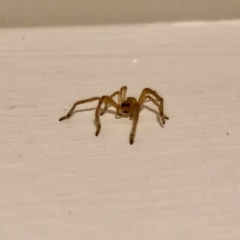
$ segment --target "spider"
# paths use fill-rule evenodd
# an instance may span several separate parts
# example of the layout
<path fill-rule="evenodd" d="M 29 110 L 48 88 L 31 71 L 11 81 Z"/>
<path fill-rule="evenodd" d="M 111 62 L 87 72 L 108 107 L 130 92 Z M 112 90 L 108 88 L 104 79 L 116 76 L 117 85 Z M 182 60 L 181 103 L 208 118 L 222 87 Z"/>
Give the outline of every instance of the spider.
<path fill-rule="evenodd" d="M 133 124 L 132 129 L 130 135 L 130 144 L 133 144 L 137 125 L 139 116 L 140 109 L 144 102 L 148 99 L 152 101 L 158 108 L 163 125 L 166 119 L 170 119 L 164 113 L 163 102 L 163 98 L 158 95 L 155 91 L 149 88 L 144 88 L 141 93 L 137 101 L 137 99 L 133 97 L 126 97 L 127 89 L 126 85 L 119 90 L 115 92 L 109 96 L 104 95 L 101 97 L 94 97 L 76 102 L 69 111 L 68 114 L 60 118 L 59 121 L 67 119 L 71 117 L 73 112 L 77 105 L 78 105 L 97 100 L 99 101 L 98 105 L 95 112 L 95 121 L 97 129 L 95 134 L 97 137 L 101 129 L 100 118 L 99 120 L 99 115 L 103 115 L 107 110 L 108 106 L 112 106 L 116 108 L 116 114 L 119 116 L 124 116 L 128 117 L 133 120 Z M 118 102 L 112 99 L 116 96 L 118 96 Z M 104 107 L 100 114 L 100 110 L 103 103 Z"/>

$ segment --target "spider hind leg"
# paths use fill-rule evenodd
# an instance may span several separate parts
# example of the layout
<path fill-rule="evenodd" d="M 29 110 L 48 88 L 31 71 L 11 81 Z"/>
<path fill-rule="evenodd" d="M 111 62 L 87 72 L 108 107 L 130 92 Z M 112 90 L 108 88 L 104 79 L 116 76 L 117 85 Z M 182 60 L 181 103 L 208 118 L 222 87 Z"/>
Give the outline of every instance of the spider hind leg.
<path fill-rule="evenodd" d="M 90 102 L 101 99 L 98 97 L 93 97 L 91 98 L 75 102 L 72 107 L 67 114 L 60 118 L 59 121 L 62 121 L 71 117 L 73 113 L 74 109 L 75 111 L 76 106 L 82 104 Z"/>

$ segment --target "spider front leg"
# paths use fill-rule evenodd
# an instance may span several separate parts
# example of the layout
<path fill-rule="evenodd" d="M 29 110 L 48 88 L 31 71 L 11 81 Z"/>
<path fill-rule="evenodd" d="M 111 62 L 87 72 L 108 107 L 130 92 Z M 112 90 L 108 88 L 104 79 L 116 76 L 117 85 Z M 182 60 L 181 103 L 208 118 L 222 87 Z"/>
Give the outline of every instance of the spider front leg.
<path fill-rule="evenodd" d="M 106 102 L 104 108 L 100 114 L 101 116 L 106 113 L 106 112 L 108 108 L 108 104 Z M 117 91 L 115 92 L 111 95 L 109 97 L 111 98 L 116 97 L 114 96 L 121 94 L 119 93 L 121 92 Z"/>
<path fill-rule="evenodd" d="M 165 124 L 165 120 L 168 120 L 169 119 L 168 116 L 164 115 L 166 114 L 162 114 L 160 113 L 164 111 L 161 109 L 161 105 L 153 98 L 151 96 L 147 95 L 146 97 L 145 95 L 145 100 L 149 99 L 150 100 L 158 107 L 161 119 L 163 124 Z"/>
<path fill-rule="evenodd" d="M 118 104 L 120 105 L 126 98 L 127 87 L 125 86 L 121 88 L 120 91 L 117 91 L 113 93 L 113 94 L 108 97 L 112 98 L 116 96 L 117 94 L 118 96 Z M 103 115 L 107 110 L 108 106 L 109 105 L 105 103 L 104 109 L 102 111 L 100 115 Z"/>
<path fill-rule="evenodd" d="M 120 105 L 117 104 L 111 97 L 107 96 L 104 96 L 99 99 L 99 103 L 95 112 L 95 120 L 97 128 L 95 135 L 98 136 L 99 133 L 101 129 L 101 125 L 100 121 L 99 114 L 101 107 L 101 106 L 104 102 L 107 106 L 108 105 L 112 106 L 116 108 L 116 109 L 118 113 L 120 109 Z"/>
<path fill-rule="evenodd" d="M 68 113 L 68 114 L 60 118 L 59 121 L 61 121 L 67 119 L 71 117 L 73 112 L 77 105 L 82 104 L 89 102 L 96 101 L 94 100 L 98 100 L 101 98 L 97 97 L 93 97 L 93 98 L 86 99 L 84 100 L 78 101 L 75 103 L 74 104 Z"/>
<path fill-rule="evenodd" d="M 141 106 L 148 97 L 157 107 L 158 107 L 161 119 L 163 124 L 165 124 L 165 120 L 170 118 L 168 116 L 164 114 L 164 110 L 163 103 L 164 101 L 162 97 L 157 94 L 157 92 L 149 88 L 144 88 L 138 100 L 138 102 Z M 153 95 L 156 99 L 156 100 L 150 96 L 146 94 L 150 94 Z M 157 102 L 158 101 L 160 102 Z"/>
<path fill-rule="evenodd" d="M 133 107 L 133 110 L 131 114 L 133 120 L 133 124 L 132 129 L 130 135 L 130 139 L 129 139 L 131 146 L 134 142 L 134 139 L 137 125 L 139 117 L 140 107 L 141 106 L 137 103 L 135 103 Z"/>

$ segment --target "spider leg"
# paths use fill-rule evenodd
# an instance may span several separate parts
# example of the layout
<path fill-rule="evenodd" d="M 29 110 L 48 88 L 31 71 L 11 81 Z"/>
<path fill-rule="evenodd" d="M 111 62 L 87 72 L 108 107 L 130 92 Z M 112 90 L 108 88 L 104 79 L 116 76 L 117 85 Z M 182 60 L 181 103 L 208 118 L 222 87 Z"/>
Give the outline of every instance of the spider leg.
<path fill-rule="evenodd" d="M 108 97 L 113 98 L 117 95 L 118 95 L 118 104 L 120 104 L 126 99 L 126 95 L 127 87 L 125 86 L 121 88 L 120 91 L 117 91 L 112 94 Z M 107 111 L 108 105 L 106 102 L 104 108 L 102 111 L 100 115 L 106 114 L 104 113 Z"/>
<path fill-rule="evenodd" d="M 115 107 L 117 109 L 117 113 L 119 111 L 120 105 L 115 102 L 111 97 L 107 96 L 104 96 L 99 99 L 99 103 L 95 112 L 95 118 L 97 129 L 95 134 L 97 137 L 101 129 L 101 125 L 99 116 L 99 112 L 101 108 L 101 106 L 104 102 L 107 106 L 108 105 Z"/>
<path fill-rule="evenodd" d="M 165 119 L 169 119 L 169 117 L 163 113 L 161 116 L 161 105 L 152 97 L 148 95 L 146 97 L 145 95 L 145 100 L 148 99 L 150 100 L 158 107 L 159 111 L 162 121 L 163 124 L 165 124 Z"/>
<path fill-rule="evenodd" d="M 165 124 L 165 119 L 170 119 L 164 114 L 164 110 L 163 103 L 164 101 L 162 97 L 157 94 L 156 91 L 153 90 L 149 88 L 144 88 L 138 100 L 138 102 L 141 106 L 148 97 L 157 107 L 158 107 L 161 119 L 162 119 L 162 123 Z M 152 94 L 156 99 L 156 100 L 150 96 L 146 94 Z M 160 104 L 156 101 L 157 99 L 160 103 Z"/>
<path fill-rule="evenodd" d="M 78 101 L 75 103 L 74 104 L 68 113 L 68 114 L 60 118 L 59 121 L 60 121 L 70 118 L 73 112 L 77 105 L 82 104 L 89 102 L 96 101 L 94 100 L 98 100 L 101 98 L 97 97 L 93 97 L 88 99 L 87 99 L 79 101 Z"/>
<path fill-rule="evenodd" d="M 133 120 L 133 124 L 132 129 L 130 135 L 130 144 L 132 145 L 134 141 L 135 134 L 138 121 L 139 118 L 140 106 L 137 102 L 135 105 L 134 103 L 132 115 Z"/>
<path fill-rule="evenodd" d="M 107 110 L 108 106 L 108 105 L 106 102 L 104 108 L 100 114 L 102 117 L 103 113 L 104 115 Z M 116 96 L 117 94 L 119 98 L 120 93 L 121 92 L 117 91 L 115 92 L 111 95 L 108 97 L 112 98 Z"/>
<path fill-rule="evenodd" d="M 124 100 L 126 100 L 127 87 L 125 86 L 123 86 L 120 90 L 120 95 L 121 95 L 118 101 L 120 101 L 117 103 L 121 104 Z"/>

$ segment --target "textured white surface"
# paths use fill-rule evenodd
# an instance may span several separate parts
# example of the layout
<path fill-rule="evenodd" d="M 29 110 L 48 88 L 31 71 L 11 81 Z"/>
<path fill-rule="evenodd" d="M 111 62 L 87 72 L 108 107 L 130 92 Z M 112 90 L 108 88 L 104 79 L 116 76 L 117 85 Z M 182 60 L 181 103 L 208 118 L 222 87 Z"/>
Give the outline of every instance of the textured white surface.
<path fill-rule="evenodd" d="M 0 235 L 3 240 L 32 239 L 70 240 L 87 239 L 160 239 L 171 240 L 188 239 L 235 240 L 240 239 L 240 152 L 239 148 L 240 136 L 239 126 L 240 104 L 240 22 L 230 22 L 225 24 L 220 23 L 152 25 L 31 29 L 22 29 L 0 30 L 0 106 L 1 110 L 0 123 L 1 132 L 0 139 Z M 95 138 L 94 110 L 76 112 L 72 118 L 59 123 L 58 118 L 65 114 L 76 100 L 111 93 L 127 84 L 129 95 L 138 96 L 144 87 L 151 87 L 160 93 L 165 99 L 165 109 L 170 118 L 163 129 L 158 123 L 154 105 L 149 102 L 145 104 L 154 111 L 145 108 L 141 113 L 135 142 L 131 147 L 128 140 L 131 124 L 130 119 L 117 119 L 111 112 L 101 117 L 102 129 L 99 136 Z M 83 110 L 96 107 L 95 102 L 77 108 Z"/>

